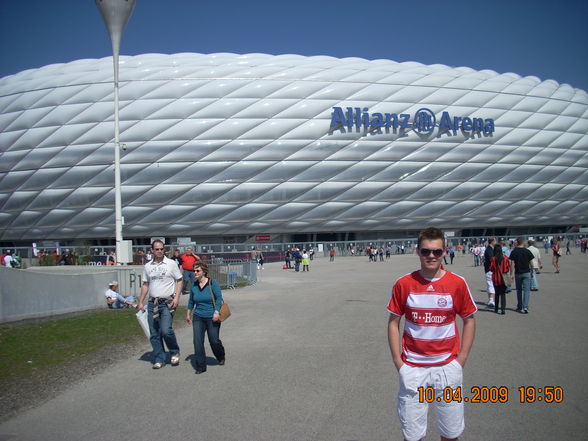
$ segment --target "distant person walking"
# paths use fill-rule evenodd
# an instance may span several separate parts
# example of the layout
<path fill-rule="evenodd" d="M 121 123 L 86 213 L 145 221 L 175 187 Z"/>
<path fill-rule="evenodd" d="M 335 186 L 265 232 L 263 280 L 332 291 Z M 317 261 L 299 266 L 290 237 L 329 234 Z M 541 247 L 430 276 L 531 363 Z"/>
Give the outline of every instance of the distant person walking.
<path fill-rule="evenodd" d="M 141 289 L 138 310 L 145 311 L 145 300 L 148 294 L 148 305 L 147 309 L 150 332 L 150 340 L 153 350 L 153 369 L 160 369 L 166 364 L 166 354 L 163 344 L 164 340 L 170 352 L 172 366 L 178 365 L 180 360 L 180 352 L 173 326 L 173 314 L 179 303 L 182 286 L 182 275 L 176 262 L 166 257 L 164 243 L 159 240 L 155 240 L 150 247 L 154 258 L 145 265 L 142 275 L 143 283 Z"/>
<path fill-rule="evenodd" d="M 194 284 L 195 280 L 193 268 L 195 263 L 200 260 L 199 256 L 194 254 L 192 248 L 188 247 L 185 252 L 180 258 L 183 272 L 183 286 L 182 290 L 184 294 L 189 294 L 189 283 Z"/>
<path fill-rule="evenodd" d="M 539 291 L 539 285 L 538 274 L 540 274 L 540 270 L 543 268 L 541 259 L 539 249 L 534 246 L 534 240 L 528 240 L 527 245 L 528 245 L 527 249 L 533 254 L 534 258 L 532 262 L 533 268 L 531 272 L 530 289 L 532 291 Z"/>
<path fill-rule="evenodd" d="M 302 257 L 302 272 L 309 271 L 310 257 L 306 250 L 303 250 Z"/>
<path fill-rule="evenodd" d="M 560 273 L 560 267 L 559 260 L 562 254 L 561 248 L 558 241 L 554 240 L 552 248 L 553 257 L 552 258 L 552 263 L 555 269 L 555 274 Z"/>
<path fill-rule="evenodd" d="M 493 256 L 496 243 L 496 239 L 493 237 L 488 239 L 488 243 L 484 250 L 483 259 L 484 270 L 486 279 L 486 288 L 488 299 L 488 307 L 495 307 L 495 303 L 494 298 L 495 294 L 494 285 L 492 279 L 492 272 L 490 268 L 491 261 Z"/>
<path fill-rule="evenodd" d="M 510 269 L 511 279 L 515 281 L 517 293 L 517 306 L 516 311 L 526 314 L 528 313 L 530 294 L 530 273 L 533 268 L 533 263 L 534 256 L 529 250 L 525 248 L 525 241 L 523 237 L 520 237 L 516 239 L 517 245 L 511 252 L 509 258 L 512 264 Z"/>
<path fill-rule="evenodd" d="M 182 268 L 182 264 L 181 253 L 179 249 L 175 249 L 173 254 L 171 258 L 173 260 L 177 263 L 179 268 Z"/>
<path fill-rule="evenodd" d="M 494 309 L 495 313 L 499 313 L 500 308 L 500 315 L 505 315 L 506 303 L 506 294 L 507 286 L 504 280 L 504 276 L 510 278 L 510 260 L 503 255 L 501 244 L 496 244 L 494 247 L 494 253 L 491 259 L 490 270 L 492 273 L 492 281 L 494 286 L 495 296 L 495 304 Z"/>

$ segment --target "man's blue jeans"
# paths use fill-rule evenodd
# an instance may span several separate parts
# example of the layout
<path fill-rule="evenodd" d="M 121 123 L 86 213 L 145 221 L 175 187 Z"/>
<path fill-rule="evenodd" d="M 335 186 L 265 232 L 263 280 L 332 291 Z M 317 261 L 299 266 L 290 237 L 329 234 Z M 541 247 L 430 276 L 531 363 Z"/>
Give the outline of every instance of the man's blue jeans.
<path fill-rule="evenodd" d="M 203 318 L 194 314 L 192 318 L 193 332 L 193 340 L 195 356 L 195 369 L 202 371 L 206 371 L 207 364 L 204 343 L 204 336 L 206 332 L 208 335 L 208 340 L 216 360 L 221 361 L 225 359 L 225 350 L 219 337 L 220 333 L 220 322 L 213 322 L 211 318 Z"/>
<path fill-rule="evenodd" d="M 171 356 L 179 354 L 179 348 L 174 331 L 172 327 L 173 321 L 173 316 L 169 309 L 168 305 L 164 302 L 159 303 L 158 307 L 159 311 L 159 318 L 154 320 L 153 317 L 154 303 L 148 302 L 148 320 L 150 331 L 150 340 L 153 350 L 153 363 L 166 363 L 166 354 L 163 344 L 164 340 Z"/>
<path fill-rule="evenodd" d="M 515 279 L 517 294 L 517 310 L 523 310 L 528 309 L 529 305 L 530 291 L 530 271 L 525 273 L 515 273 Z"/>
<path fill-rule="evenodd" d="M 112 304 L 112 308 L 114 309 L 118 309 L 125 308 L 127 305 L 126 301 L 127 302 L 134 302 L 135 300 L 133 296 L 126 297 L 126 298 L 121 295 L 117 293 L 117 300 Z"/>
<path fill-rule="evenodd" d="M 532 275 L 530 283 L 530 289 L 533 290 L 539 290 L 539 283 L 537 274 L 539 270 L 538 268 L 533 268 L 532 271 Z"/>
<path fill-rule="evenodd" d="M 191 285 L 192 287 L 195 283 L 195 275 L 194 271 L 183 270 L 183 289 L 182 287 L 183 292 L 187 292 L 188 281 L 191 281 Z"/>

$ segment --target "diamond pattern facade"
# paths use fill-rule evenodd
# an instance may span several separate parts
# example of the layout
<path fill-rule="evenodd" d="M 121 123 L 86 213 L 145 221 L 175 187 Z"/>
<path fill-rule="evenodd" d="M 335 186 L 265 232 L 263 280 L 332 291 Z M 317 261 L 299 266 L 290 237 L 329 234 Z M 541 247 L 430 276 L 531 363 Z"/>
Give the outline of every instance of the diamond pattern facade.
<path fill-rule="evenodd" d="M 121 58 L 120 83 L 121 142 L 127 145 L 121 160 L 124 237 L 131 237 L 392 230 L 413 229 L 433 224 L 445 228 L 584 224 L 588 222 L 588 96 L 585 91 L 532 77 L 435 65 L 352 58 L 218 54 L 146 55 Z M 113 237 L 114 233 L 114 123 L 112 58 L 46 66 L 0 79 L 0 240 Z M 386 130 L 330 126 L 334 107 L 412 115 L 420 108 L 462 117 L 492 119 L 496 128 L 491 134 L 457 130 L 424 134 L 412 129 Z"/>

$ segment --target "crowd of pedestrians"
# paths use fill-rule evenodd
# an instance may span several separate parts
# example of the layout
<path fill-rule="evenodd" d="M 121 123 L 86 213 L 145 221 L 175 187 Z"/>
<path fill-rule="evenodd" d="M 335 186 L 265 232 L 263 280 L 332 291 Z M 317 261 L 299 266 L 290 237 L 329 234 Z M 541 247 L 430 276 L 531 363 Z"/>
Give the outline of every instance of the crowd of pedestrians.
<path fill-rule="evenodd" d="M 543 269 L 543 260 L 534 240 L 520 237 L 511 243 L 503 241 L 499 243 L 492 237 L 484 243 L 474 243 L 469 250 L 473 256 L 473 266 L 484 266 L 484 276 L 488 300 L 487 306 L 494 309 L 499 314 L 505 314 L 506 293 L 515 290 L 517 296 L 516 311 L 523 314 L 528 314 L 530 307 L 531 291 L 540 291 L 539 276 Z M 544 241 L 545 256 L 551 255 L 555 275 L 560 273 L 560 259 L 563 254 L 563 249 L 558 240 L 554 238 Z M 585 251 L 585 239 L 577 241 L 576 245 Z M 568 240 L 566 244 L 566 254 L 571 254 L 571 246 L 572 242 Z"/>

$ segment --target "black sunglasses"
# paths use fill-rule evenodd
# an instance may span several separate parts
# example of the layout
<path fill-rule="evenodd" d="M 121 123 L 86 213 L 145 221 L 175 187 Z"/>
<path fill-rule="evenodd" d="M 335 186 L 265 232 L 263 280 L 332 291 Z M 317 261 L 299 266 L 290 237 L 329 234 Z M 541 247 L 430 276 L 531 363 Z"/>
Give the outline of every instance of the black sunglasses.
<path fill-rule="evenodd" d="M 443 249 L 436 249 L 432 250 L 425 248 L 421 248 L 420 250 L 419 248 L 419 253 L 424 257 L 428 257 L 432 252 L 435 257 L 441 257 L 444 251 Z"/>

